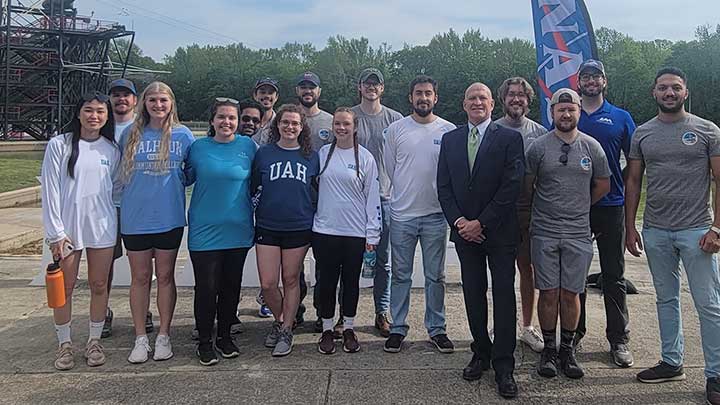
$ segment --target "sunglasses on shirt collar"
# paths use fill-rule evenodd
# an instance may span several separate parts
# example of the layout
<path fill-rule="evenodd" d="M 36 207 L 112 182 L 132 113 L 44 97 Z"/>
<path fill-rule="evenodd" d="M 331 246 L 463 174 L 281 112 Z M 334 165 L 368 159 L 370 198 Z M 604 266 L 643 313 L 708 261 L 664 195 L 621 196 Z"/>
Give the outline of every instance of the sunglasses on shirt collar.
<path fill-rule="evenodd" d="M 561 146 L 561 150 L 562 154 L 559 158 L 559 162 L 563 164 L 565 166 L 567 166 L 568 160 L 568 154 L 571 148 L 570 144 L 565 143 Z"/>

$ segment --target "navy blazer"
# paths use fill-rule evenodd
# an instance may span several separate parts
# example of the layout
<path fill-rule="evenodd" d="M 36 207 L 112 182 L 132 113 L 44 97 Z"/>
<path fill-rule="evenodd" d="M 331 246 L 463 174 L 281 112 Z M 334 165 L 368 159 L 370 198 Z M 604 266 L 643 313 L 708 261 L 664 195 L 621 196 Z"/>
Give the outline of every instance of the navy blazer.
<path fill-rule="evenodd" d="M 525 169 L 524 149 L 522 136 L 519 132 L 498 125 L 493 122 L 487 128 L 478 150 L 472 171 L 469 167 L 467 144 L 469 130 L 467 124 L 443 135 L 440 152 L 437 175 L 438 198 L 445 216 L 451 228 L 450 241 L 478 246 L 462 238 L 454 225 L 455 221 L 461 217 L 471 220 L 477 219 L 483 226 L 486 239 L 481 246 L 515 246 L 519 241 L 519 229 L 516 206 L 521 191 Z"/>

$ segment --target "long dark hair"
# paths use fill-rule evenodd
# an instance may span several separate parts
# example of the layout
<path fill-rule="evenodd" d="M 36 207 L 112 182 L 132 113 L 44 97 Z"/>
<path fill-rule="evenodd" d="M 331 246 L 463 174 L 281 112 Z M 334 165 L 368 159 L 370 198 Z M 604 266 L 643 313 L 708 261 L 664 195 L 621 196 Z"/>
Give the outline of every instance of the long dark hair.
<path fill-rule="evenodd" d="M 358 178 L 360 178 L 359 163 L 359 149 L 357 135 L 358 118 L 354 111 L 353 111 L 348 107 L 339 107 L 334 111 L 333 117 L 339 113 L 348 113 L 352 116 L 353 120 L 353 144 L 355 163 L 356 174 Z M 334 138 L 331 144 L 330 149 L 322 169 L 318 175 L 319 177 L 325 171 L 328 166 L 337 144 L 337 137 Z"/>
<path fill-rule="evenodd" d="M 284 104 L 279 109 L 276 117 L 272 122 L 270 128 L 270 133 L 268 143 L 276 143 L 280 140 L 279 125 L 285 113 L 295 113 L 300 114 L 302 129 L 298 137 L 298 141 L 301 153 L 304 157 L 308 157 L 312 151 L 310 141 L 310 132 L 306 120 L 306 116 L 303 110 L 300 106 L 293 104 Z"/>
<path fill-rule="evenodd" d="M 68 175 L 74 179 L 74 169 L 79 157 L 79 143 L 81 132 L 81 124 L 79 119 L 79 115 L 85 104 L 96 100 L 106 105 L 108 113 L 108 118 L 105 124 L 100 130 L 100 135 L 115 145 L 115 122 L 111 104 L 109 98 L 104 94 L 97 91 L 93 91 L 82 96 L 75 106 L 75 112 L 72 120 L 70 124 L 71 134 L 72 138 L 71 143 L 72 148 L 67 167 Z"/>
<path fill-rule="evenodd" d="M 239 121 L 241 113 L 241 110 L 239 106 L 239 102 L 237 100 L 229 98 L 216 98 L 212 106 L 211 107 L 209 119 L 209 128 L 207 132 L 207 137 L 214 137 L 216 134 L 213 124 L 214 119 L 218 109 L 223 106 L 228 106 L 236 108 L 237 112 L 238 123 L 238 127 L 235 132 L 237 133 L 239 128 Z"/>

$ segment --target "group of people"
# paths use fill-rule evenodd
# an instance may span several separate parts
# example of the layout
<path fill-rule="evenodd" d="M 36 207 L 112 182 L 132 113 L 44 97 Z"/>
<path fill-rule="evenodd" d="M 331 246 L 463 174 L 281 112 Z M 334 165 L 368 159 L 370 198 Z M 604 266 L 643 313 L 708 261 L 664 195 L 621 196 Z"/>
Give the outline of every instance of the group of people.
<path fill-rule="evenodd" d="M 477 380 L 492 366 L 500 396 L 517 397 L 513 355 L 518 339 L 540 354 L 536 372 L 542 376 L 580 378 L 585 374 L 575 355 L 586 332 L 585 285 L 596 241 L 599 253 L 609 349 L 613 362 L 620 367 L 632 367 L 623 251 L 638 256 L 644 248 L 656 292 L 662 351 L 661 363 L 637 374 L 638 381 L 652 383 L 684 379 L 679 262 L 683 264 L 701 323 L 708 402 L 720 405 L 720 278 L 715 254 L 720 250 L 720 218 L 710 208 L 710 182 L 720 183 L 720 128 L 684 110 L 688 78 L 677 68 L 662 68 L 652 84 L 659 115 L 637 129 L 630 114 L 605 100 L 608 79 L 602 62 L 588 59 L 579 67 L 577 89 L 559 89 L 550 99 L 551 131 L 526 117 L 535 94 L 528 81 L 518 76 L 504 80 L 497 93 L 505 115 L 492 121 L 495 99 L 487 84 L 470 84 L 462 99 L 468 122 L 458 127 L 433 113 L 438 97 L 438 82 L 420 74 L 408 86 L 412 113 L 405 117 L 380 103 L 386 84 L 378 68 L 364 69 L 356 82 L 361 104 L 337 108 L 332 115 L 319 109 L 320 77 L 309 71 L 297 77 L 295 92 L 299 103 L 276 107 L 279 83 L 270 77 L 258 80 L 249 101 L 218 96 L 210 107 L 208 136 L 195 140 L 191 132 L 179 123 L 173 90 L 161 82 L 151 83 L 138 98 L 134 83 L 122 78 L 111 83 L 109 96 L 93 91 L 79 100 L 70 131 L 49 141 L 42 170 L 43 212 L 47 240 L 65 275 L 67 305 L 53 311 L 59 347 L 54 367 L 63 371 L 75 366 L 70 329 L 72 295 L 82 250 L 86 251 L 91 295 L 89 337 L 85 351 L 88 366 L 106 362 L 100 336 L 111 334 L 112 311 L 107 307 L 113 262 L 126 248 L 131 270 L 130 306 L 137 339 L 127 361 L 138 363 L 171 358 L 170 327 L 176 300 L 174 266 L 186 223 L 195 280 L 194 309 L 200 364 L 209 365 L 240 355 L 231 335 L 236 325 L 243 266 L 250 248 L 255 247 L 261 288 L 257 297 L 260 315 L 274 318 L 264 342 L 276 357 L 292 352 L 294 327 L 304 322 L 306 286 L 303 263 L 310 247 L 316 262 L 314 297 L 319 353 L 334 354 L 338 338 L 345 353 L 361 350 L 354 328 L 363 258 L 375 254 L 374 279 L 375 326 L 385 338 L 384 351 L 400 353 L 406 336 L 415 249 L 420 241 L 425 281 L 425 326 L 430 340 L 441 354 L 455 351 L 445 323 L 445 255 L 449 228 L 459 258 L 473 357 L 462 373 L 465 380 Z M 148 308 L 152 275 L 157 277 L 157 306 L 161 323 L 152 349 L 147 336 L 154 328 Z M 643 175 L 648 176 L 642 238 L 635 226 Z M 515 266 L 520 273 L 521 331 L 516 326 Z M 487 270 L 492 281 L 493 325 L 488 329 Z M 194 185 L 186 220 L 184 188 Z M 533 325 L 537 289 L 538 331 Z"/>

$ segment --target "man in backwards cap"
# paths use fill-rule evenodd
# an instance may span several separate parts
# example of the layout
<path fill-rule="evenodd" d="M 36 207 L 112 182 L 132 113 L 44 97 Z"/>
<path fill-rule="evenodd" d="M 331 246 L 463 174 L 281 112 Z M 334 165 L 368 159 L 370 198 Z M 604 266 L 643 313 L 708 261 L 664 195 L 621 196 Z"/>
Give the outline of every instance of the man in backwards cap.
<path fill-rule="evenodd" d="M 610 172 L 605 154 L 597 140 L 577 130 L 581 106 L 580 98 L 574 90 L 564 88 L 555 92 L 551 100 L 551 108 L 555 129 L 532 143 L 526 153 L 526 178 L 524 184 L 527 193 L 534 193 L 531 220 L 531 258 L 535 272 L 535 285 L 540 292 L 538 304 L 538 316 L 544 340 L 544 346 L 537 369 L 540 376 L 555 377 L 558 373 L 557 361 L 559 356 L 561 370 L 568 378 L 581 378 L 585 373 L 575 360 L 573 342 L 580 314 L 579 294 L 584 291 L 586 278 L 593 256 L 590 226 L 590 208 L 610 190 Z M 561 329 L 561 341 L 559 353 L 556 348 L 556 326 L 559 314 Z"/>

